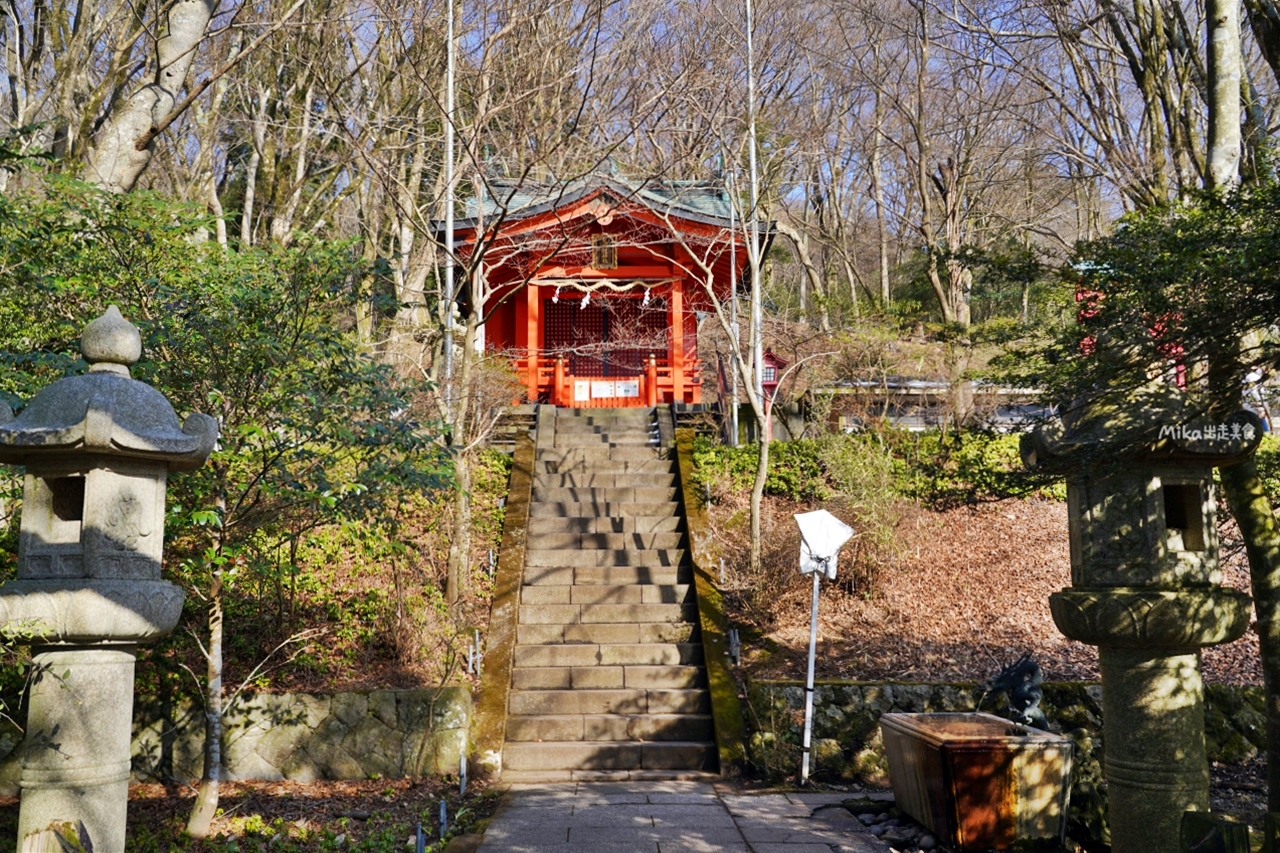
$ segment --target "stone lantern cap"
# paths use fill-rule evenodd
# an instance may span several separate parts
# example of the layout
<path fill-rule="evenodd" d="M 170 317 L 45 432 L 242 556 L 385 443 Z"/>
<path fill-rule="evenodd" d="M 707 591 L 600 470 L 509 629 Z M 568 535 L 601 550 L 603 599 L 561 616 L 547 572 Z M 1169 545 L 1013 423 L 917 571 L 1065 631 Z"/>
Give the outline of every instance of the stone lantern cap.
<path fill-rule="evenodd" d="M 166 462 L 170 471 L 194 470 L 202 465 L 214 448 L 219 428 L 214 417 L 194 412 L 181 425 L 171 405 L 157 389 L 130 377 L 129 367 L 141 357 L 141 336 L 136 328 L 123 318 L 114 304 L 84 329 L 80 350 L 91 366 L 86 374 L 65 378 L 42 389 L 15 419 L 8 406 L 0 402 L 0 463 L 24 465 L 48 463 L 75 455 L 93 454 Z"/>
<path fill-rule="evenodd" d="M 1262 420 L 1252 411 L 1239 410 L 1220 420 L 1188 410 L 1183 391 L 1157 383 L 1114 398 L 1073 403 L 1062 416 L 1043 424 L 1020 439 L 1021 460 L 1029 469 L 1068 472 L 1103 453 L 1135 461 L 1217 467 L 1243 461 L 1257 449 L 1265 430 Z"/>

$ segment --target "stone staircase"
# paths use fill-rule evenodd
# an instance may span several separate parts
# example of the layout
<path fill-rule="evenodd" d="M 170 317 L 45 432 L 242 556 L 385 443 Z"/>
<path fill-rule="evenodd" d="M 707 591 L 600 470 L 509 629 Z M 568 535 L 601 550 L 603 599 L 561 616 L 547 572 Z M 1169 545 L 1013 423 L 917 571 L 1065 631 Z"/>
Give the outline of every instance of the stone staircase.
<path fill-rule="evenodd" d="M 654 409 L 577 410 L 556 408 L 540 418 L 503 760 L 504 778 L 666 778 L 715 770 L 717 760 L 687 544 L 674 464 L 660 448 Z"/>

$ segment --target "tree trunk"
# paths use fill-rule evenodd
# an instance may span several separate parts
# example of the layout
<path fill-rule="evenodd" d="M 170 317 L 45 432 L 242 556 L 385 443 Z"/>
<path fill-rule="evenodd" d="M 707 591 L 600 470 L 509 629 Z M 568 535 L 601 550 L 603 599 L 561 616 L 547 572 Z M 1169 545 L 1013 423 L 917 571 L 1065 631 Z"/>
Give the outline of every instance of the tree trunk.
<path fill-rule="evenodd" d="M 214 219 L 216 238 L 219 245 L 225 249 L 228 244 L 228 235 L 225 218 L 225 213 L 218 192 L 217 183 L 211 171 L 206 178 L 206 189 L 209 207 Z"/>
<path fill-rule="evenodd" d="M 1206 13 L 1208 32 L 1208 74 L 1209 80 L 1208 103 L 1208 154 L 1207 184 L 1209 189 L 1223 191 L 1235 186 L 1238 181 L 1241 150 L 1241 115 L 1242 69 L 1239 10 L 1238 0 L 1207 0 Z"/>
<path fill-rule="evenodd" d="M 456 479 L 454 511 L 455 515 L 453 540 L 450 547 L 446 598 L 450 604 L 454 603 L 467 584 L 471 555 L 471 474 L 468 456 L 469 446 L 471 387 L 475 358 L 475 341 L 480 322 L 475 312 L 481 309 L 478 304 L 468 316 L 452 403 L 452 443 L 458 450 L 455 460 Z"/>
<path fill-rule="evenodd" d="M 186 830 L 192 838 L 201 839 L 208 837 L 218 806 L 221 771 L 221 740 L 223 733 L 223 691 L 222 687 L 223 667 L 223 625 L 222 574 L 215 572 L 209 596 L 209 643 L 207 651 L 206 728 L 203 774 Z"/>
<path fill-rule="evenodd" d="M 1252 457 L 1242 463 L 1219 469 L 1228 505 L 1241 530 L 1249 561 L 1263 672 L 1267 729 L 1267 773 L 1268 811 L 1280 811 L 1280 532 L 1271 503 L 1258 474 L 1256 462 Z"/>
<path fill-rule="evenodd" d="M 266 143 L 266 130 L 268 97 L 265 88 L 259 90 L 253 121 L 253 148 L 245 169 L 245 185 L 241 221 L 240 236 L 242 247 L 253 246 L 253 221 L 258 173 Z"/>
<path fill-rule="evenodd" d="M 883 110 L 880 93 L 877 88 L 874 103 L 874 122 L 871 158 L 871 177 L 876 216 L 878 259 L 877 258 L 881 311 L 889 310 L 891 298 L 889 258 L 889 238 L 886 220 L 883 169 L 882 136 Z"/>
<path fill-rule="evenodd" d="M 453 535 L 449 550 L 446 585 L 446 602 L 451 605 L 457 602 L 465 582 L 465 575 L 469 562 L 471 532 L 470 479 L 470 468 L 466 452 L 461 450 L 454 459 L 455 482 Z"/>
<path fill-rule="evenodd" d="M 374 270 L 377 257 L 376 235 L 372 229 L 365 229 L 365 238 L 362 242 L 362 258 L 364 263 L 353 284 L 356 294 L 354 313 L 357 336 L 363 350 L 372 351 L 374 342 L 375 317 L 373 304 Z M 362 215 L 361 220 L 367 220 L 367 216 Z"/>
<path fill-rule="evenodd" d="M 204 38 L 210 20 L 218 4 L 212 0 L 176 0 L 169 9 L 165 22 L 166 29 L 156 42 L 156 71 L 154 79 L 133 93 L 120 108 L 109 115 L 95 145 L 89 151 L 85 180 L 114 192 L 126 192 L 132 189 L 152 158 L 154 151 L 154 140 L 147 141 L 140 149 L 137 143 L 173 111 L 195 58 L 196 48 Z"/>
<path fill-rule="evenodd" d="M 1280 9 L 1273 0 L 1244 0 L 1251 28 L 1257 45 L 1278 83 L 1280 83 Z"/>
<path fill-rule="evenodd" d="M 769 458 L 768 419 L 771 415 L 765 406 L 763 421 L 758 424 L 758 465 L 751 495 L 750 514 L 751 531 L 750 536 L 750 570 L 754 574 L 761 570 L 762 558 L 762 499 L 768 472 Z"/>
<path fill-rule="evenodd" d="M 301 122 L 300 135 L 296 147 L 297 154 L 289 193 L 282 208 L 278 210 L 272 220 L 271 231 L 273 241 L 282 246 L 287 246 L 292 242 L 295 222 L 310 166 L 308 146 L 310 141 L 313 125 L 313 106 L 315 98 L 314 88 L 309 86 L 304 94 L 301 110 Z"/>
<path fill-rule="evenodd" d="M 829 331 L 829 318 L 825 306 L 825 284 L 809 249 L 808 237 L 799 230 L 780 220 L 774 224 L 777 231 L 788 238 L 794 245 L 804 273 L 802 282 L 806 280 L 812 285 L 815 296 L 822 299 L 824 306 L 821 313 L 821 328 L 825 331 Z M 803 321 L 808 322 L 807 307 L 802 284 L 801 310 Z"/>

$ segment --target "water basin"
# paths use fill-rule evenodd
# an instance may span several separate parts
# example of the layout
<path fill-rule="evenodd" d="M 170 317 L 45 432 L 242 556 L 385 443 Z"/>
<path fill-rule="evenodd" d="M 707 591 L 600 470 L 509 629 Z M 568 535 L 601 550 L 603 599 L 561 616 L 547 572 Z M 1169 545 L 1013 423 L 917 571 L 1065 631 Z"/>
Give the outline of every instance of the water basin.
<path fill-rule="evenodd" d="M 950 846 L 962 850 L 1010 849 L 1019 841 L 1064 838 L 1073 749 L 1070 739 L 984 713 L 932 713 L 924 714 L 883 714 L 880 722 L 897 806 Z"/>

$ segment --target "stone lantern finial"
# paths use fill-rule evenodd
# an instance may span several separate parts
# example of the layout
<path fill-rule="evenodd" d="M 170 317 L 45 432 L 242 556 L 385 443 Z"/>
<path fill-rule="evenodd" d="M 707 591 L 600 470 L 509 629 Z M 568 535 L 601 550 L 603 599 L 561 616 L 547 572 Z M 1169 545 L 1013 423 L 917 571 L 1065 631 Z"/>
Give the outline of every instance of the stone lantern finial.
<path fill-rule="evenodd" d="M 87 325 L 81 337 L 81 351 L 93 372 L 110 372 L 125 376 L 130 376 L 129 367 L 140 359 L 142 351 L 141 335 L 136 327 L 123 318 L 117 306 L 113 304 L 106 309 L 105 313 Z"/>

